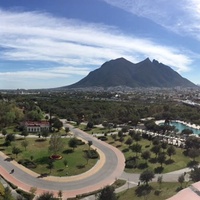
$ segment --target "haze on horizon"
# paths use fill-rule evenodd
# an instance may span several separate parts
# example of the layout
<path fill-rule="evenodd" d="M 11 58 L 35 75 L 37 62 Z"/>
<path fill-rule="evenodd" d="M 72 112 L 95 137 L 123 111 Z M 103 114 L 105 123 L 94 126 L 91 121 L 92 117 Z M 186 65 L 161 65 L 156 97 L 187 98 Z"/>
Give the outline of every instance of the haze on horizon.
<path fill-rule="evenodd" d="M 0 85 L 0 89 L 13 89 L 22 88 L 26 89 L 49 88 L 64 86 L 72 84 L 78 81 L 84 77 L 91 71 L 98 68 L 105 62 L 112 59 L 123 57 L 132 62 L 136 63 L 141 61 L 148 57 L 152 60 L 155 59 L 162 63 L 171 67 L 183 76 L 196 84 L 200 83 L 199 78 L 200 71 L 199 66 L 200 56 L 200 2 L 197 0 L 182 0 L 178 1 L 170 0 L 154 0 L 153 4 L 151 0 L 58 0 L 45 0 L 41 1 L 37 0 L 23 0 L 13 1 L 1 0 L 0 5 Z"/>

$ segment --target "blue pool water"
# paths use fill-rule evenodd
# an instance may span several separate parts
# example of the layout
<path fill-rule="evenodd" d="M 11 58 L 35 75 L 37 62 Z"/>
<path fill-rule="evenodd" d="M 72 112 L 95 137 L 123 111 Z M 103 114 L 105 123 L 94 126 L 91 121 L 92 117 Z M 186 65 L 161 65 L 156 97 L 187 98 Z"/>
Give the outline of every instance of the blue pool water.
<path fill-rule="evenodd" d="M 178 128 L 179 132 L 182 132 L 182 130 L 187 129 L 188 129 L 192 130 L 194 134 L 200 135 L 200 130 L 198 129 L 193 128 L 178 122 L 170 122 L 170 126 L 175 126 L 177 130 Z"/>

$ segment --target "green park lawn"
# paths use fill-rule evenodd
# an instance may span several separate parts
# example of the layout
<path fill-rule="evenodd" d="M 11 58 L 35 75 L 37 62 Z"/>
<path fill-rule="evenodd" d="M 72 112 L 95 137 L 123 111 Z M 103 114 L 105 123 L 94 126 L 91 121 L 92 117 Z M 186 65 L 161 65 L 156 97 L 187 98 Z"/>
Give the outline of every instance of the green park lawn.
<path fill-rule="evenodd" d="M 48 151 L 49 143 L 49 139 L 45 140 L 44 140 L 37 138 L 26 138 L 29 144 L 28 145 L 26 149 L 21 145 L 21 143 L 24 139 L 23 138 L 19 139 L 19 138 L 12 142 L 10 146 L 6 147 L 5 145 L 4 147 L 4 138 L 0 138 L 0 150 L 10 157 L 14 158 L 17 162 L 18 161 L 22 159 L 27 159 L 31 160 L 38 165 L 37 166 L 36 168 L 30 169 L 40 174 L 49 174 L 56 176 L 64 176 L 68 174 L 69 176 L 74 175 L 80 174 L 87 171 L 93 167 L 96 163 L 98 159 L 89 159 L 87 163 L 87 161 L 84 150 L 88 150 L 89 147 L 88 144 L 80 145 L 76 146 L 78 147 L 73 150 L 75 151 L 70 151 L 72 150 L 68 145 L 69 138 L 63 138 L 62 140 L 64 144 L 64 148 L 63 151 L 58 155 L 62 155 L 62 159 L 60 160 L 56 160 L 53 162 L 54 167 L 50 170 L 48 167 L 48 164 L 50 160 L 49 156 L 52 154 Z M 12 153 L 12 149 L 14 146 L 20 148 L 21 152 L 17 156 L 13 154 Z M 64 160 L 67 160 L 68 164 L 69 165 L 65 167 Z"/>
<path fill-rule="evenodd" d="M 125 171 L 131 173 L 141 173 L 144 169 L 148 168 L 156 173 L 166 173 L 184 168 L 186 168 L 188 163 L 191 159 L 183 154 L 184 150 L 185 149 L 177 148 L 175 146 L 176 152 L 176 154 L 171 156 L 171 160 L 170 162 L 170 157 L 166 155 L 166 161 L 163 165 L 163 167 L 161 171 L 160 172 L 160 167 L 161 165 L 157 162 L 155 162 L 155 155 L 152 151 L 151 153 L 151 157 L 147 162 L 142 158 L 141 157 L 141 153 L 138 153 L 138 157 L 137 164 L 140 167 L 130 169 L 126 167 Z M 108 135 L 107 139 L 108 138 L 107 142 L 115 147 L 116 147 L 123 152 L 126 159 L 130 157 L 132 157 L 136 156 L 136 153 L 131 150 L 128 145 L 125 144 L 125 142 L 129 136 L 125 136 L 123 142 L 118 141 L 114 141 L 112 137 Z M 137 143 L 141 145 L 142 145 L 142 152 L 148 150 L 149 150 L 149 152 L 153 145 L 150 140 L 143 139 Z M 199 156 L 196 160 L 198 161 L 200 160 Z M 133 140 L 133 144 L 135 143 Z"/>
<path fill-rule="evenodd" d="M 159 191 L 159 184 L 157 183 L 151 183 L 149 184 L 152 188 L 151 192 L 149 194 L 145 195 L 145 193 L 139 190 L 138 187 L 133 187 L 135 188 L 128 189 L 118 194 L 117 193 L 118 199 L 119 200 L 125 200 L 130 199 L 139 200 L 143 199 L 154 200 L 161 200 L 169 198 L 176 194 L 178 190 L 180 187 L 180 183 L 168 182 L 163 182 L 161 186 L 160 192 L 158 193 L 155 191 Z M 187 187 L 186 182 L 185 184 L 184 182 L 183 187 Z"/>

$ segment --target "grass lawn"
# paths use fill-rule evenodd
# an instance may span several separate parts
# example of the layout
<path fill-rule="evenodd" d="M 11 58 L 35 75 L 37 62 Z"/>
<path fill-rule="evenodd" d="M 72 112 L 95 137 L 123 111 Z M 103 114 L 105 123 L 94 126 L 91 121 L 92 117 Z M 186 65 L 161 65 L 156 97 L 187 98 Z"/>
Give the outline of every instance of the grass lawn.
<path fill-rule="evenodd" d="M 98 127 L 94 126 L 92 129 L 88 130 L 86 129 L 86 125 L 82 124 L 78 125 L 79 126 L 75 125 L 75 127 L 87 132 L 89 134 L 93 134 L 91 133 L 97 134 L 99 134 L 102 133 L 100 134 L 104 133 L 102 134 L 113 132 L 115 131 L 115 129 L 111 129 L 102 127 Z"/>
<path fill-rule="evenodd" d="M 162 166 L 157 162 L 155 162 L 155 155 L 152 151 L 151 154 L 151 159 L 148 160 L 146 165 L 146 161 L 142 158 L 140 153 L 138 153 L 138 157 L 137 164 L 139 167 L 130 169 L 126 168 L 125 170 L 126 172 L 135 173 L 140 173 L 145 169 L 147 168 L 154 171 L 156 173 L 161 173 L 159 172 L 165 173 L 181 169 L 187 167 L 187 164 L 191 159 L 183 154 L 184 149 L 174 147 L 176 148 L 176 155 L 174 155 L 171 157 L 173 162 L 171 164 L 169 161 L 170 161 L 170 157 L 166 155 L 167 160 L 168 162 L 166 162 L 163 164 L 163 168 L 164 169 L 160 170 L 160 166 Z M 124 154 L 125 158 L 133 157 L 136 156 L 136 153 L 132 152 L 132 150 L 130 150 L 128 145 L 125 144 L 125 142 L 129 136 L 125 136 L 124 138 L 124 142 L 121 143 L 120 141 L 114 141 L 112 137 L 108 136 L 107 138 L 108 138 L 107 142 L 112 145 L 116 147 L 121 150 Z M 149 140 L 143 139 L 137 143 L 141 145 L 142 145 L 142 152 L 151 149 L 153 145 Z M 200 160 L 199 156 L 196 160 Z"/>
<path fill-rule="evenodd" d="M 145 192 L 143 192 L 136 187 L 129 189 L 118 194 L 117 193 L 118 199 L 119 200 L 132 200 L 130 199 L 137 200 L 145 199 L 152 200 L 163 200 L 168 198 L 171 197 L 177 193 L 177 191 L 180 187 L 180 183 L 168 182 L 163 182 L 161 186 L 161 189 L 159 193 L 159 184 L 157 183 L 152 183 L 148 185 L 150 185 L 152 189 L 150 193 L 146 195 L 145 196 Z M 183 187 L 189 187 L 185 185 L 187 184 L 183 184 Z"/>
<path fill-rule="evenodd" d="M 31 156 L 33 158 L 32 161 L 37 164 L 37 168 L 31 169 L 39 174 L 48 173 L 50 173 L 50 169 L 48 169 L 48 163 L 50 160 L 49 156 L 51 155 L 49 151 L 48 150 L 49 144 L 49 140 L 42 140 L 30 138 L 26 138 L 29 144 L 28 145 L 26 151 L 24 148 L 21 144 L 21 143 L 24 139 L 23 138 L 19 139 L 17 139 L 13 142 L 10 144 L 12 145 L 7 147 L 3 146 L 4 142 L 4 138 L 0 138 L 0 150 L 4 152 L 4 153 L 18 161 L 22 159 L 27 159 L 31 160 Z M 98 159 L 89 159 L 87 164 L 87 160 L 84 157 L 85 153 L 84 150 L 88 150 L 88 145 L 86 144 L 77 146 L 74 151 L 70 153 L 71 149 L 68 145 L 69 138 L 63 138 L 62 140 L 64 144 L 64 148 L 62 153 L 58 154 L 64 157 L 60 160 L 56 160 L 52 163 L 54 163 L 54 167 L 51 171 L 51 175 L 58 176 L 65 176 L 67 173 L 70 177 L 72 175 L 76 175 L 87 171 L 95 165 Z M 14 146 L 20 148 L 22 152 L 18 154 L 18 156 L 12 154 L 12 149 Z M 65 160 L 67 160 L 68 164 L 66 168 L 63 162 Z"/>

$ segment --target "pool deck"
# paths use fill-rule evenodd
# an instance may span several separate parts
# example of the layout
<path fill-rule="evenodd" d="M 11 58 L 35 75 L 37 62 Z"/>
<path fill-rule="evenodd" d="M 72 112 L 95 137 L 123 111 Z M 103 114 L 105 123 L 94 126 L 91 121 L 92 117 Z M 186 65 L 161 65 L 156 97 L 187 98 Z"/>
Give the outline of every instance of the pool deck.
<path fill-rule="evenodd" d="M 200 130 L 200 125 L 192 124 L 179 120 L 172 120 L 172 122 L 175 122 L 180 123 L 189 127 L 192 128 L 199 130 Z M 158 120 L 154 122 L 157 124 L 157 125 L 161 123 L 164 123 L 166 121 L 164 120 Z"/>

